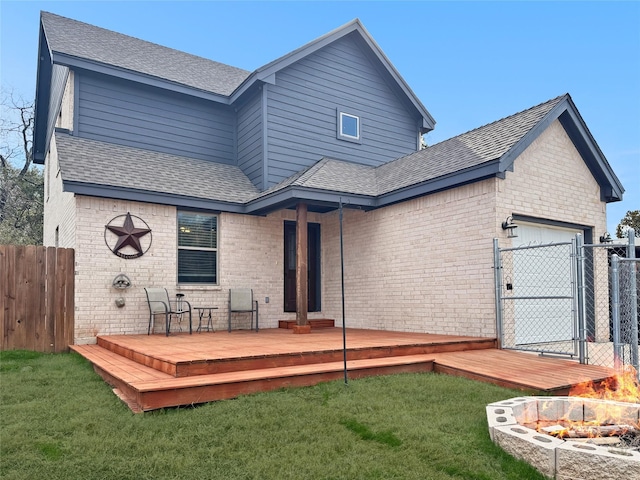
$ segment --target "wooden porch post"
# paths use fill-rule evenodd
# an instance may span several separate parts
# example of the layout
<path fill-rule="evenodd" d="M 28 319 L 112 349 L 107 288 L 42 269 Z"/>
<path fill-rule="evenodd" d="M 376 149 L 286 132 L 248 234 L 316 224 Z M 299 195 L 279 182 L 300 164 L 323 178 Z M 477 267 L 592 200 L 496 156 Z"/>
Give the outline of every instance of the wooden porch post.
<path fill-rule="evenodd" d="M 296 305 L 296 321 L 298 326 L 307 326 L 308 299 L 308 258 L 307 209 L 307 205 L 303 203 L 298 203 L 296 209 Z"/>

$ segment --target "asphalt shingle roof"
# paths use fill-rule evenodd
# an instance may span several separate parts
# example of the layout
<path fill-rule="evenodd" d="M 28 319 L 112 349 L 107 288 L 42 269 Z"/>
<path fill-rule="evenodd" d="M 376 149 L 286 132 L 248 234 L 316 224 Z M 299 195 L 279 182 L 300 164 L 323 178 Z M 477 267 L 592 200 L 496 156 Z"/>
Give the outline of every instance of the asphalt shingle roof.
<path fill-rule="evenodd" d="M 382 194 L 408 186 L 458 172 L 500 158 L 512 148 L 558 104 L 569 96 L 563 95 L 538 105 L 449 139 L 409 155 L 377 167 L 378 194 Z"/>
<path fill-rule="evenodd" d="M 518 113 L 462 134 L 414 153 L 377 167 L 365 166 L 343 161 L 324 158 L 312 166 L 296 174 L 261 194 L 261 196 L 281 190 L 292 185 L 296 186 L 355 194 L 378 196 L 389 192 L 444 176 L 454 174 L 483 163 L 499 159 L 513 147 L 559 103 L 568 97 L 563 95 Z"/>
<path fill-rule="evenodd" d="M 259 193 L 257 189 L 237 166 L 178 156 L 81 138 L 58 132 L 56 138 L 61 174 L 64 181 L 100 185 L 191 197 L 223 202 L 244 203 Z"/>
<path fill-rule="evenodd" d="M 353 194 L 375 196 L 377 191 L 375 173 L 375 168 L 363 165 L 327 158 L 323 158 L 314 165 L 295 174 L 287 179 L 265 191 L 255 198 L 258 198 L 283 189 L 287 187 L 295 186 L 307 188 L 343 192 Z"/>
<path fill-rule="evenodd" d="M 52 51 L 141 73 L 216 94 L 228 96 L 250 75 L 248 71 L 169 48 L 95 26 L 43 11 L 41 17 L 45 33 L 49 46 Z"/>
<path fill-rule="evenodd" d="M 295 187 L 374 197 L 444 176 L 451 175 L 500 158 L 512 148 L 558 104 L 568 96 L 563 95 L 526 110 L 462 134 L 378 167 L 367 166 L 325 157 L 315 164 L 261 193 L 237 166 L 230 165 L 161 153 L 62 134 L 56 136 L 61 169 L 64 181 L 116 187 L 171 194 L 203 199 L 243 204 L 291 187 Z"/>

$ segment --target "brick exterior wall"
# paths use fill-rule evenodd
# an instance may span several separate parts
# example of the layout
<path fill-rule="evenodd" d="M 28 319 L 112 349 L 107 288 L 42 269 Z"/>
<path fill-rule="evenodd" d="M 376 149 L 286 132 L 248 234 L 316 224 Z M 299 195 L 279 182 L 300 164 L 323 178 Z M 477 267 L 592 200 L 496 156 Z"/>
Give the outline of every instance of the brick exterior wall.
<path fill-rule="evenodd" d="M 369 212 L 346 210 L 344 218 L 345 305 L 347 326 L 352 327 L 491 337 L 495 335 L 495 319 L 493 299 L 492 240 L 495 215 L 495 179 L 490 179 Z M 327 225 L 324 245 L 325 302 L 328 317 L 341 319 L 338 224 L 337 215 L 333 215 L 333 222 Z"/>
<path fill-rule="evenodd" d="M 555 122 L 516 159 L 513 172 L 508 172 L 505 179 L 489 179 L 368 212 L 345 208 L 344 222 L 346 326 L 353 327 L 492 337 L 496 336 L 493 279 L 492 239 L 497 236 L 503 245 L 509 244 L 500 222 L 513 213 L 593 226 L 597 235 L 605 230 L 605 204 L 600 201 L 598 186 L 559 123 Z M 260 305 L 261 328 L 276 328 L 278 320 L 295 319 L 295 313 L 283 313 L 283 232 L 285 220 L 295 220 L 295 211 L 285 209 L 263 217 L 222 213 L 219 217 L 219 286 L 177 286 L 176 207 L 80 196 L 62 192 L 54 139 L 47 163 L 49 197 L 45 206 L 45 244 L 51 245 L 56 225 L 60 230 L 60 245 L 76 248 L 76 343 L 95 342 L 95 335 L 146 333 L 148 314 L 144 286 L 167 287 L 171 296 L 180 291 L 193 306 L 219 306 L 214 313 L 214 329 L 226 329 L 228 288 L 251 286 Z M 322 311 L 310 314 L 309 318 L 335 318 L 337 326 L 341 322 L 340 255 L 338 212 L 309 215 L 309 221 L 321 224 L 322 265 Z M 143 219 L 152 230 L 153 242 L 148 252 L 140 258 L 127 260 L 114 255 L 105 244 L 104 229 L 111 219 L 128 212 Z M 111 285 L 115 275 L 126 273 L 134 285 L 128 290 L 117 290 Z M 248 317 L 234 314 L 234 326 L 248 327 Z M 124 299 L 124 307 L 115 306 L 118 298 Z M 155 331 L 163 330 L 159 321 Z"/>
<path fill-rule="evenodd" d="M 254 289 L 254 296 L 260 303 L 260 324 L 262 328 L 276 328 L 279 320 L 296 318 L 294 313 L 283 313 L 283 221 L 295 219 L 295 211 L 283 211 L 264 217 L 260 217 L 223 213 L 219 217 L 219 285 L 177 285 L 177 242 L 176 237 L 177 211 L 175 207 L 82 196 L 77 196 L 76 287 L 76 343 L 93 343 L 97 335 L 146 333 L 149 319 L 144 287 L 166 287 L 171 297 L 176 293 L 183 293 L 192 306 L 216 306 L 220 308 L 213 312 L 214 330 L 227 329 L 228 288 L 248 287 Z M 150 248 L 141 258 L 125 259 L 113 254 L 105 244 L 104 229 L 111 219 L 127 212 L 142 218 L 152 230 L 152 243 Z M 113 279 L 120 273 L 127 274 L 133 286 L 125 290 L 118 290 L 112 286 Z M 233 314 L 233 328 L 249 328 L 248 314 Z M 163 330 L 163 318 L 157 317 L 154 328 L 157 333 Z M 309 214 L 309 221 L 320 222 L 319 215 Z M 118 307 L 115 300 L 123 298 L 126 305 Z M 194 310 L 193 323 L 197 329 L 198 317 Z M 314 313 L 309 318 L 322 318 L 321 313 Z M 265 303 L 265 297 L 269 297 L 269 304 Z M 186 324 L 181 328 L 186 331 Z"/>
<path fill-rule="evenodd" d="M 560 123 L 557 119 L 515 160 L 513 172 L 507 172 L 505 181 L 498 183 L 496 228 L 508 215 L 512 213 L 594 227 L 594 239 L 606 231 L 606 204 L 600 200 L 600 188 Z"/>
<path fill-rule="evenodd" d="M 560 123 L 557 119 L 516 159 L 513 172 L 507 172 L 505 181 L 498 183 L 496 230 L 496 236 L 501 239 L 501 246 L 512 246 L 511 242 L 501 230 L 500 224 L 508 215 L 517 214 L 575 224 L 591 228 L 594 242 L 606 231 L 606 203 L 600 200 L 600 188 Z M 608 282 L 599 280 L 595 285 L 593 310 L 596 314 L 596 341 L 609 341 L 609 305 Z M 594 265 L 606 265 L 606 250 L 600 249 L 594 252 L 597 257 Z M 518 245 L 516 238 L 512 244 Z"/>
<path fill-rule="evenodd" d="M 62 181 L 60 177 L 60 172 L 55 134 L 53 134 L 45 164 L 45 198 L 44 211 L 43 242 L 44 246 L 56 246 L 56 229 L 58 229 L 58 246 L 70 248 L 75 247 L 75 228 L 76 224 L 75 213 L 75 201 L 73 193 L 62 192 Z M 74 73 L 70 70 L 61 104 L 60 115 L 56 122 L 56 127 L 64 128 L 69 130 L 73 130 L 73 121 L 74 99 L 73 93 L 74 85 Z"/>
<path fill-rule="evenodd" d="M 56 246 L 56 229 L 58 233 L 57 247 L 76 248 L 76 206 L 74 194 L 62 191 L 62 181 L 58 161 L 58 156 L 55 135 L 51 139 L 50 148 L 45 163 L 45 192 L 43 238 L 43 246 Z"/>
<path fill-rule="evenodd" d="M 606 204 L 600 200 L 600 188 L 559 122 L 555 120 L 515 161 L 513 172 L 507 172 L 505 179 L 490 179 L 370 212 L 346 211 L 344 224 L 346 312 L 347 325 L 355 327 L 495 337 L 495 297 L 493 279 L 492 238 L 498 238 L 502 246 L 513 246 L 500 226 L 507 216 L 517 214 L 593 227 L 595 239 L 606 228 Z M 330 238 L 337 236 L 337 221 L 326 225 L 323 246 L 325 272 L 324 296 L 327 316 L 340 319 L 339 245 Z M 609 298 L 596 292 L 596 298 Z"/>

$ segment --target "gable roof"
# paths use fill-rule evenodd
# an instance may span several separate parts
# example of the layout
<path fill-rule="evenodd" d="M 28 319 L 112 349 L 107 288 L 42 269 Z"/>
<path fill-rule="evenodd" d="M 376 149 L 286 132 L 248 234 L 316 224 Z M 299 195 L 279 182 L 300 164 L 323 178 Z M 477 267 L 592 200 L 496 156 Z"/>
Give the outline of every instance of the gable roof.
<path fill-rule="evenodd" d="M 488 162 L 499 160 L 519 142 L 555 107 L 562 102 L 565 96 L 560 96 L 536 106 L 464 133 L 378 167 L 378 176 L 380 180 L 380 195 L 405 187 L 454 173 L 476 168 Z M 501 173 L 506 170 L 507 164 L 499 167 Z"/>
<path fill-rule="evenodd" d="M 351 164 L 343 161 L 324 159 L 308 169 L 267 190 L 251 201 L 252 207 L 261 212 L 267 207 L 265 198 L 281 199 L 287 203 L 304 199 L 305 191 L 313 192 L 316 198 L 319 190 L 335 192 L 333 202 L 337 204 L 339 196 L 349 196 L 351 203 L 366 208 L 376 208 L 445 189 L 495 176 L 504 178 L 506 171 L 511 169 L 514 161 L 554 120 L 559 120 L 600 186 L 602 200 L 608 202 L 621 200 L 624 189 L 591 135 L 569 95 L 565 94 L 515 114 L 475 129 L 377 167 L 359 166 L 355 168 L 346 166 Z M 286 190 L 296 191 L 299 197 L 293 198 L 282 193 Z M 352 186 L 362 182 L 357 189 Z M 369 198 L 359 198 L 364 194 Z"/>
<path fill-rule="evenodd" d="M 426 132 L 434 129 L 435 121 L 366 30 L 357 19 L 251 72 L 92 25 L 47 12 L 41 12 L 41 19 L 36 96 L 36 122 L 34 130 L 34 162 L 42 165 L 53 128 L 53 119 L 62 97 L 60 87 L 59 98 L 51 96 L 53 68 L 81 68 L 229 105 L 238 100 L 242 94 L 258 83 L 273 83 L 276 72 L 330 44 L 350 34 L 356 35 L 367 47 L 371 57 L 408 108 L 414 108 L 422 118 L 421 131 Z"/>
<path fill-rule="evenodd" d="M 47 12 L 41 12 L 41 22 L 48 46 L 53 55 L 53 62 L 61 65 L 95 68 L 101 65 L 149 76 L 225 97 L 234 96 L 228 102 L 233 102 L 256 81 L 268 82 L 273 74 L 280 70 L 353 32 L 357 32 L 369 47 L 391 78 L 423 117 L 425 131 L 432 130 L 435 124 L 434 120 L 358 19 L 354 20 L 251 72 L 92 25 Z"/>
<path fill-rule="evenodd" d="M 399 89 L 423 118 L 422 128 L 424 132 L 432 130 L 436 122 L 415 94 L 359 20 L 357 18 L 342 26 L 265 65 L 252 72 L 241 87 L 232 95 L 235 99 L 257 81 L 271 82 L 275 73 L 308 56 L 328 45 L 348 35 L 355 34 L 367 45 L 369 50 L 387 75 L 391 83 Z"/>
<path fill-rule="evenodd" d="M 130 71 L 219 95 L 228 96 L 249 76 L 250 72 L 245 70 L 224 64 L 102 28 L 47 12 L 41 12 L 41 22 L 48 46 L 53 55 L 53 62 L 70 66 L 89 66 L 86 62 L 92 62 L 94 67 L 102 65 L 124 70 Z"/>
<path fill-rule="evenodd" d="M 317 211 L 328 211 L 336 208 L 339 202 L 367 209 L 378 208 L 427 194 L 492 177 L 504 177 L 516 158 L 555 120 L 559 120 L 600 186 L 603 200 L 609 202 L 620 200 L 624 190 L 584 123 L 570 96 L 566 94 L 380 166 L 374 167 L 326 158 L 263 192 L 259 192 L 238 167 L 154 152 L 65 135 L 57 135 L 60 164 L 65 190 L 85 194 L 242 213 L 261 214 L 293 206 L 300 201 L 305 201 Z M 122 175 L 123 164 L 129 171 Z"/>

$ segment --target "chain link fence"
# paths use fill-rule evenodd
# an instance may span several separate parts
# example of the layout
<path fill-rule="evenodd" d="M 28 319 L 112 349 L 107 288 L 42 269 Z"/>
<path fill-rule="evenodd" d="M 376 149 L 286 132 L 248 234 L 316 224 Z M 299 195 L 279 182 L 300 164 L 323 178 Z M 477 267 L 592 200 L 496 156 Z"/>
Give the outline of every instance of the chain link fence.
<path fill-rule="evenodd" d="M 621 258 L 616 255 L 612 255 L 612 311 L 614 354 L 618 364 L 635 366 L 638 370 L 639 352 L 638 320 L 639 313 L 638 297 L 640 293 L 639 273 L 640 269 L 640 260 L 636 259 Z"/>
<path fill-rule="evenodd" d="M 498 322 L 498 334 L 502 348 L 531 351 L 543 354 L 567 356 L 589 364 L 608 366 L 630 364 L 638 369 L 638 274 L 639 262 L 635 257 L 634 231 L 630 231 L 629 245 L 618 245 L 610 243 L 582 245 L 582 235 L 577 235 L 572 242 L 545 244 L 500 249 L 494 239 L 496 306 Z"/>
<path fill-rule="evenodd" d="M 501 346 L 507 348 L 565 355 L 577 355 L 577 325 L 575 287 L 574 251 L 575 247 L 572 243 L 556 243 L 558 244 L 528 246 L 500 249 L 499 253 L 501 265 L 500 292 L 501 301 L 498 307 L 501 314 Z"/>
<path fill-rule="evenodd" d="M 613 366 L 615 361 L 613 344 L 614 338 L 613 307 L 612 297 L 611 266 L 613 255 L 625 257 L 628 248 L 624 245 L 598 244 L 596 245 L 584 245 L 581 250 L 580 261 L 583 274 L 582 297 L 582 307 L 585 330 L 583 337 L 585 341 L 585 356 L 584 363 L 606 366 Z"/>

